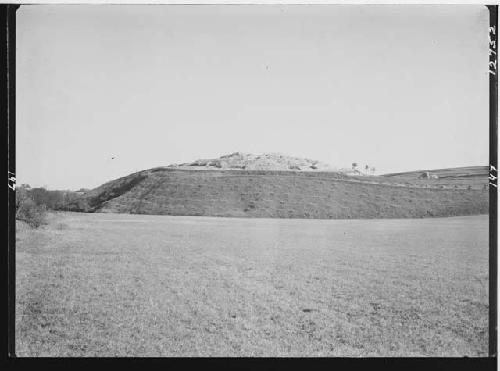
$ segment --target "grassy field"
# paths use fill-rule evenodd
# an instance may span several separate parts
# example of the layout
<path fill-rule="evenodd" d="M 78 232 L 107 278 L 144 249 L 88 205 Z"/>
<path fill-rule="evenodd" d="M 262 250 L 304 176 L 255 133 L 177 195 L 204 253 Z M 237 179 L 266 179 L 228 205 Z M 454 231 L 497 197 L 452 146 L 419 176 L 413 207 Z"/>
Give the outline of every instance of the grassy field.
<path fill-rule="evenodd" d="M 61 213 L 51 215 L 48 226 L 36 230 L 17 223 L 17 246 L 16 352 L 18 356 L 410 356 L 486 356 L 488 340 L 488 219 L 487 215 L 448 218 L 389 220 L 332 220 L 254 219 L 103 214 Z"/>

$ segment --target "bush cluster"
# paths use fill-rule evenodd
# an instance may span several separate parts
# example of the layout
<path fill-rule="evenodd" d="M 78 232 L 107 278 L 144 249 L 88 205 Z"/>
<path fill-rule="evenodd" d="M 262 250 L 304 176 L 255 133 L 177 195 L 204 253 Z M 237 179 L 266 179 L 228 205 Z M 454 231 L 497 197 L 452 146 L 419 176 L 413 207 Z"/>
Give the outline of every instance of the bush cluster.
<path fill-rule="evenodd" d="M 46 223 L 46 205 L 37 205 L 33 199 L 24 190 L 20 190 L 16 192 L 16 219 L 23 221 L 35 228 L 37 228 Z"/>

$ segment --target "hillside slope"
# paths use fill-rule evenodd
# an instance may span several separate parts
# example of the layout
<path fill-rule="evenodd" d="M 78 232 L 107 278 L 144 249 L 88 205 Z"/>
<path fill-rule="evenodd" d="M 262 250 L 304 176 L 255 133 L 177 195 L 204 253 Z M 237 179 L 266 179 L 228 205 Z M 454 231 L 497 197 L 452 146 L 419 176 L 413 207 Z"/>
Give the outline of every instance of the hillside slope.
<path fill-rule="evenodd" d="M 475 178 L 472 186 L 466 182 L 455 183 L 451 180 L 435 179 L 413 181 L 389 177 L 373 176 L 353 177 L 333 172 L 220 170 L 204 171 L 174 169 L 166 167 L 142 171 L 107 183 L 87 193 L 68 208 L 73 211 L 174 215 L 194 215 L 244 217 L 339 219 L 352 218 L 399 218 L 487 214 L 488 210 L 487 176 Z"/>
<path fill-rule="evenodd" d="M 383 177 L 394 177 L 417 178 L 424 172 L 428 172 L 434 174 L 440 178 L 454 178 L 477 177 L 483 177 L 488 175 L 488 166 L 470 166 L 468 167 L 462 167 L 441 169 L 425 170 L 421 170 L 405 172 L 384 174 Z"/>

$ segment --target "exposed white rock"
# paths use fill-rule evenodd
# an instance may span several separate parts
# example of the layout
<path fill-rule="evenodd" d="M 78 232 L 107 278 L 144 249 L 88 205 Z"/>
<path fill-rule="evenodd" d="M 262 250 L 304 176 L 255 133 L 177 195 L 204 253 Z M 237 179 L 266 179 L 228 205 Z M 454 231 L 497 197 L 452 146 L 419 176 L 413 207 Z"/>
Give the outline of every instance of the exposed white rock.
<path fill-rule="evenodd" d="M 305 158 L 294 157 L 278 153 L 265 153 L 260 155 L 238 152 L 222 156 L 216 159 L 200 159 L 193 162 L 176 165 L 180 167 L 198 168 L 203 167 L 207 169 L 222 169 L 265 170 L 279 170 L 302 171 L 338 171 L 338 169 L 328 164 Z"/>

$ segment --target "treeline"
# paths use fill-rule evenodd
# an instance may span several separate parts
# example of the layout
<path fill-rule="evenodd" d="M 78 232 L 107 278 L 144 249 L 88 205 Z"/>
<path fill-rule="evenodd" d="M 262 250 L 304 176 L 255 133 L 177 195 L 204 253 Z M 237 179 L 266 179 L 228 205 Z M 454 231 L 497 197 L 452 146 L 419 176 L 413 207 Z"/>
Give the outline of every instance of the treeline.
<path fill-rule="evenodd" d="M 79 191 L 59 190 L 48 190 L 42 187 L 32 188 L 27 184 L 23 184 L 16 188 L 16 219 L 24 221 L 33 227 L 38 227 L 45 224 L 46 214 L 47 210 L 53 210 L 64 211 L 69 210 L 69 205 L 77 200 L 86 190 L 81 188 Z"/>

